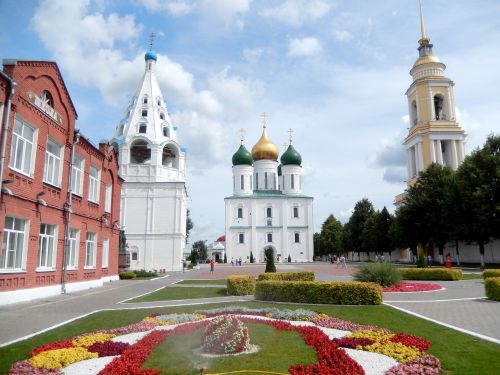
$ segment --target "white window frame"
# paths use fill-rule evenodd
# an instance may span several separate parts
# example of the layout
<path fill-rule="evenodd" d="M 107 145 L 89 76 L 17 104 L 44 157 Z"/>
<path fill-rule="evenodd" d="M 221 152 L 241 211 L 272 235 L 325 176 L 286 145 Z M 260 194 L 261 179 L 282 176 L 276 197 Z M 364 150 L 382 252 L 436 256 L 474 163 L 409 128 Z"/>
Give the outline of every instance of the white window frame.
<path fill-rule="evenodd" d="M 96 260 L 97 244 L 97 233 L 95 232 L 88 232 L 86 233 L 85 250 L 85 264 L 84 268 L 87 269 L 95 269 Z"/>
<path fill-rule="evenodd" d="M 244 244 L 245 242 L 245 234 L 243 233 L 239 233 L 238 236 L 238 243 L 240 244 Z"/>
<path fill-rule="evenodd" d="M 62 164 L 62 153 L 63 147 L 53 140 L 49 138 L 47 140 L 46 147 L 44 167 L 44 173 L 43 182 L 47 183 L 51 185 L 59 187 L 61 186 Z M 49 151 L 49 143 L 53 146 L 58 149 L 55 153 Z"/>
<path fill-rule="evenodd" d="M 109 240 L 108 238 L 104 238 L 103 240 L 102 253 L 102 260 L 101 267 L 104 268 L 108 268 L 109 264 Z"/>
<path fill-rule="evenodd" d="M 25 259 L 25 253 L 26 255 L 29 222 L 28 220 L 14 217 L 6 216 L 5 219 L 5 226 L 3 230 L 3 235 L 2 250 L 0 254 L 0 271 L 21 271 L 24 269 Z M 12 258 L 11 266 L 9 266 L 9 253 L 11 253 Z M 8 226 L 7 219 L 11 219 L 11 225 Z M 21 229 L 14 229 L 19 225 L 15 225 L 20 223 Z"/>
<path fill-rule="evenodd" d="M 101 170 L 96 167 L 92 165 L 90 165 L 89 174 L 89 183 L 88 200 L 95 203 L 99 204 L 100 186 L 100 176 Z M 97 172 L 97 177 L 93 176 L 92 175 L 92 170 L 98 171 Z"/>
<path fill-rule="evenodd" d="M 72 270 L 78 268 L 79 248 L 79 242 L 80 232 L 78 229 L 70 228 L 69 232 L 67 248 L 67 252 L 65 258 L 66 264 L 66 268 Z"/>
<path fill-rule="evenodd" d="M 108 213 L 111 213 L 112 205 L 112 185 L 110 184 L 106 184 L 105 187 L 105 200 L 104 211 Z"/>
<path fill-rule="evenodd" d="M 267 206 L 266 209 L 266 217 L 267 219 L 271 219 L 272 217 L 272 208 L 271 206 Z M 270 211 L 270 215 L 269 213 Z"/>
<path fill-rule="evenodd" d="M 244 175 L 240 175 L 240 186 L 241 190 L 244 190 Z"/>
<path fill-rule="evenodd" d="M 57 237 L 58 229 L 57 225 L 45 223 L 40 224 L 39 238 L 39 242 L 37 258 L 37 271 L 51 271 L 55 269 L 55 262 L 57 251 Z"/>
<path fill-rule="evenodd" d="M 12 133 L 12 139 L 9 166 L 12 169 L 20 173 L 31 177 L 33 176 L 36 152 L 38 129 L 28 124 L 28 123 L 16 116 L 14 120 L 14 125 Z M 25 128 L 30 128 L 33 132 L 32 141 L 25 137 Z M 21 125 L 21 133 L 16 132 L 16 125 Z M 22 147 L 21 151 L 18 150 Z M 17 166 L 16 164 L 21 164 Z"/>
<path fill-rule="evenodd" d="M 72 171 L 72 185 L 71 187 L 72 193 L 82 197 L 83 194 L 84 171 L 85 163 L 85 158 L 78 155 L 74 154 L 74 157 Z"/>

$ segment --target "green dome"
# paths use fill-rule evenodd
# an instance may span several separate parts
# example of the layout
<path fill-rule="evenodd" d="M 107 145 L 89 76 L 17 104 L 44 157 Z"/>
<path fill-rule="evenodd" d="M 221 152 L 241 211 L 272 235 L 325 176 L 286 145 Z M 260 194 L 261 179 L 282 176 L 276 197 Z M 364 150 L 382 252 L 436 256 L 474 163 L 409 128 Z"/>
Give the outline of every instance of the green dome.
<path fill-rule="evenodd" d="M 290 145 L 287 149 L 282 155 L 280 160 L 282 165 L 299 165 L 300 167 L 302 160 L 301 155 L 296 151 L 292 145 Z"/>
<path fill-rule="evenodd" d="M 250 153 L 245 147 L 243 144 L 242 144 L 233 156 L 232 158 L 232 162 L 233 166 L 240 165 L 250 165 L 250 167 L 253 163 L 253 159 Z"/>
<path fill-rule="evenodd" d="M 282 165 L 280 165 L 282 164 L 278 165 L 277 172 L 278 172 L 278 176 L 281 176 L 282 174 Z"/>

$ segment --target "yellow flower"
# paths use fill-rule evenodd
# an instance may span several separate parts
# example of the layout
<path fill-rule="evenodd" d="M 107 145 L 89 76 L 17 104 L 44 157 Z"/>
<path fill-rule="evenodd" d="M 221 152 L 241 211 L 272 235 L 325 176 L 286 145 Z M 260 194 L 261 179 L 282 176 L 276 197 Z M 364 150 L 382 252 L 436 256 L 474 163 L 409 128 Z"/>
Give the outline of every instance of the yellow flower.
<path fill-rule="evenodd" d="M 60 369 L 69 365 L 75 362 L 98 357 L 98 353 L 89 352 L 86 348 L 78 347 L 74 348 L 69 348 L 49 350 L 38 354 L 30 359 L 29 360 L 31 365 L 38 368 L 55 369 Z"/>
<path fill-rule="evenodd" d="M 197 313 L 194 313 L 193 315 L 196 319 L 201 320 L 205 319 L 206 317 L 206 315 Z"/>
<path fill-rule="evenodd" d="M 153 317 L 147 317 L 143 319 L 143 322 L 153 323 L 160 326 L 165 326 L 172 325 L 175 323 L 171 321 L 162 321 L 157 319 Z"/>
<path fill-rule="evenodd" d="M 91 334 L 78 337 L 73 340 L 73 345 L 76 347 L 88 347 L 94 344 L 95 343 L 101 343 L 107 341 L 116 336 L 115 334 L 97 333 L 93 334 Z"/>
<path fill-rule="evenodd" d="M 327 314 L 323 313 L 319 313 L 312 319 L 322 319 L 329 318 L 329 316 Z"/>
<path fill-rule="evenodd" d="M 394 334 L 382 331 L 364 330 L 356 330 L 350 335 L 346 337 L 363 338 L 367 338 L 376 341 L 388 340 L 394 336 Z"/>
<path fill-rule="evenodd" d="M 368 346 L 364 346 L 363 349 L 367 351 L 374 352 L 386 355 L 391 357 L 395 359 L 400 362 L 407 362 L 412 360 L 418 357 L 423 355 L 423 353 L 413 347 L 409 347 L 397 342 L 384 341 L 382 342 L 376 342 Z"/>
<path fill-rule="evenodd" d="M 271 318 L 272 318 L 273 314 L 270 312 L 269 312 L 265 314 L 266 317 Z"/>

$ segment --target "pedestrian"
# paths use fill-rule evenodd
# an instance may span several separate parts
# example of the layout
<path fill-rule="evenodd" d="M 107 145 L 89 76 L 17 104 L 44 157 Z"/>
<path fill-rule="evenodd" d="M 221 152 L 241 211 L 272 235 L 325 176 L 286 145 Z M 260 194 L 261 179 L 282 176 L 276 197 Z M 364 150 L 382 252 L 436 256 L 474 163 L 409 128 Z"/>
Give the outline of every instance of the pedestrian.
<path fill-rule="evenodd" d="M 187 264 L 185 260 L 184 260 L 183 259 L 182 268 L 184 274 L 187 266 Z"/>
<path fill-rule="evenodd" d="M 377 253 L 375 257 L 375 262 L 379 262 L 379 257 Z"/>
<path fill-rule="evenodd" d="M 239 261 L 239 266 L 242 266 L 242 259 L 240 256 Z"/>
<path fill-rule="evenodd" d="M 211 259 L 210 264 L 210 273 L 213 274 L 214 272 L 215 263 L 213 259 Z"/>
<path fill-rule="evenodd" d="M 346 265 L 346 259 L 344 255 L 342 254 L 340 258 L 339 259 L 342 268 L 347 268 Z"/>
<path fill-rule="evenodd" d="M 433 260 L 431 255 L 429 253 L 427 256 L 427 262 L 429 267 L 433 266 L 432 265 Z"/>
<path fill-rule="evenodd" d="M 450 253 L 449 253 L 446 255 L 445 266 L 447 269 L 451 269 L 452 263 L 452 259 Z"/>
<path fill-rule="evenodd" d="M 380 255 L 380 261 L 383 262 L 385 261 L 385 257 L 382 253 L 382 255 Z"/>
<path fill-rule="evenodd" d="M 234 259 L 232 256 L 231 261 L 231 265 L 234 266 Z"/>

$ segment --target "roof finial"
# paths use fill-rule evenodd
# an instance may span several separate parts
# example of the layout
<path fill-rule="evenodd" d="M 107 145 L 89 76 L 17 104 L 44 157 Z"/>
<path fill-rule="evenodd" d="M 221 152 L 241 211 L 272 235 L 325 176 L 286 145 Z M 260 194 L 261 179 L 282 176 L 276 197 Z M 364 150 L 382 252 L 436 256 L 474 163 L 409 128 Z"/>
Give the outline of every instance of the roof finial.
<path fill-rule="evenodd" d="M 245 130 L 246 129 L 242 128 L 240 130 L 240 140 L 242 146 L 244 143 L 244 136 Z"/>
<path fill-rule="evenodd" d="M 263 112 L 261 115 L 262 121 L 262 125 L 264 129 L 267 127 L 267 116 L 268 116 L 266 112 Z"/>
<path fill-rule="evenodd" d="M 431 40 L 427 37 L 426 32 L 424 18 L 422 2 L 422 0 L 419 0 L 420 14 L 420 24 L 421 34 L 421 38 L 419 41 L 420 44 L 428 44 L 430 41 Z"/>
<path fill-rule="evenodd" d="M 149 49 L 152 50 L 153 48 L 154 40 L 156 36 L 154 32 L 151 32 L 150 36 L 149 34 Z"/>
<path fill-rule="evenodd" d="M 287 147 L 288 149 L 288 145 L 285 141 L 285 144 L 284 142 L 282 146 L 285 151 L 286 151 Z"/>
<path fill-rule="evenodd" d="M 293 141 L 292 136 L 293 130 L 291 128 L 288 130 L 289 136 L 289 144 L 292 145 Z"/>

